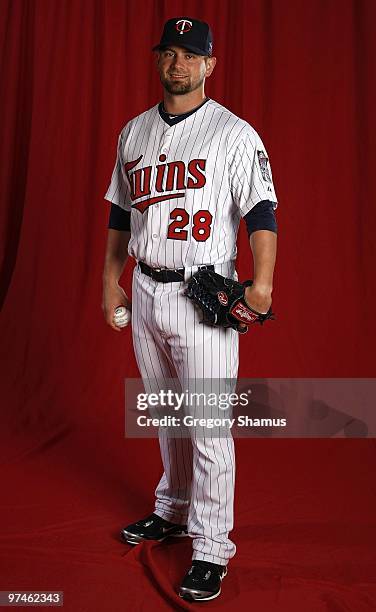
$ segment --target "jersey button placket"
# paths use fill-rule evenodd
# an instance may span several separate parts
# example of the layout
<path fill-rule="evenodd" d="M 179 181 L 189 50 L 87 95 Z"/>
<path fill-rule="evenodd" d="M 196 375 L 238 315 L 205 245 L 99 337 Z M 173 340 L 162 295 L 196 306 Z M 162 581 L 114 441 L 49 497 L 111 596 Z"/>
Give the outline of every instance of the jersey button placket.
<path fill-rule="evenodd" d="M 168 154 L 172 138 L 172 133 L 170 130 L 166 130 L 162 137 L 160 145 L 161 149 L 160 148 L 160 153 L 166 155 Z"/>

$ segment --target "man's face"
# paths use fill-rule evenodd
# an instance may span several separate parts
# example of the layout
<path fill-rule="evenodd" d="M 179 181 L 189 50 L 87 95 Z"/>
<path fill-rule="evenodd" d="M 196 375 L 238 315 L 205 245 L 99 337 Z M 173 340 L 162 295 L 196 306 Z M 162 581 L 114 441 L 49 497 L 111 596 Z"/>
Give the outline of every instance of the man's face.
<path fill-rule="evenodd" d="M 202 84 L 205 78 L 211 74 L 215 64 L 215 58 L 210 58 L 194 54 L 188 50 L 177 46 L 172 46 L 158 52 L 157 64 L 162 85 L 170 94 L 177 95 L 184 95 L 199 88 Z"/>

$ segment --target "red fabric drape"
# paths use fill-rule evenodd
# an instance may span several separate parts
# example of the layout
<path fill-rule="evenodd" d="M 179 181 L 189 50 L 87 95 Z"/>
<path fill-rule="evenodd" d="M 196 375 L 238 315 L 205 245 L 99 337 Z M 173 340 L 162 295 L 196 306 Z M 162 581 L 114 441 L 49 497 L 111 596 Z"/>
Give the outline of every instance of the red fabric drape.
<path fill-rule="evenodd" d="M 190 560 L 190 543 L 185 541 L 129 549 L 116 541 L 118 527 L 153 510 L 153 494 L 161 469 L 157 442 L 128 440 L 123 438 L 123 378 L 137 375 L 129 328 L 118 334 L 104 324 L 101 309 L 101 281 L 108 209 L 103 197 L 112 172 L 118 133 L 128 119 L 154 105 L 162 95 L 151 51 L 167 18 L 184 13 L 211 23 L 218 65 L 207 83 L 207 94 L 250 122 L 261 135 L 269 153 L 278 197 L 279 250 L 273 301 L 278 320 L 241 338 L 241 377 L 373 377 L 375 216 L 371 178 L 375 163 L 375 35 L 376 3 L 371 0 L 306 0 L 195 1 L 45 0 L 0 0 L 1 97 L 0 104 L 1 278 L 1 460 L 2 495 L 0 506 L 2 564 L 0 589 L 65 590 L 65 610 L 121 610 L 128 604 L 139 610 L 185 607 L 173 594 Z M 290 610 L 323 611 L 369 611 L 376 607 L 375 560 L 374 555 L 376 494 L 374 478 L 375 446 L 372 440 L 238 440 L 237 445 L 237 482 L 234 539 L 238 547 L 219 602 L 223 609 Z M 249 277 L 252 261 L 243 227 L 239 239 L 239 277 Z M 123 278 L 125 290 L 130 291 L 130 266 Z"/>

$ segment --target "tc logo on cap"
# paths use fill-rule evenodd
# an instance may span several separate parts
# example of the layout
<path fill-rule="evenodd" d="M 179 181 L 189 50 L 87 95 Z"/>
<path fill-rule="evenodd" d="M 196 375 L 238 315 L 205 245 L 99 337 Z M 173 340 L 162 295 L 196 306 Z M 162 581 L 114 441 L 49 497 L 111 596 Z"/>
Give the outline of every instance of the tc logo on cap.
<path fill-rule="evenodd" d="M 191 30 L 193 24 L 192 23 L 192 22 L 187 20 L 181 19 L 182 20 L 178 20 L 175 25 L 177 31 L 181 34 L 182 34 Z"/>

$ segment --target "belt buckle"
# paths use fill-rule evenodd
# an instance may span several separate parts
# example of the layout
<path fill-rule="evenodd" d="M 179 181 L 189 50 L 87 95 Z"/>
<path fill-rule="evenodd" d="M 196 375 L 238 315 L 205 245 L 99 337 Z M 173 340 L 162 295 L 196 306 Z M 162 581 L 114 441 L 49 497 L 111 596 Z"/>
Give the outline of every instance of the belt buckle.
<path fill-rule="evenodd" d="M 182 269 L 178 269 L 176 268 L 172 271 L 174 272 L 180 276 L 184 279 L 184 268 L 183 268 L 183 272 L 181 272 Z"/>
<path fill-rule="evenodd" d="M 158 275 L 161 271 L 161 268 L 151 268 L 152 272 L 152 278 L 153 280 L 158 281 Z"/>

